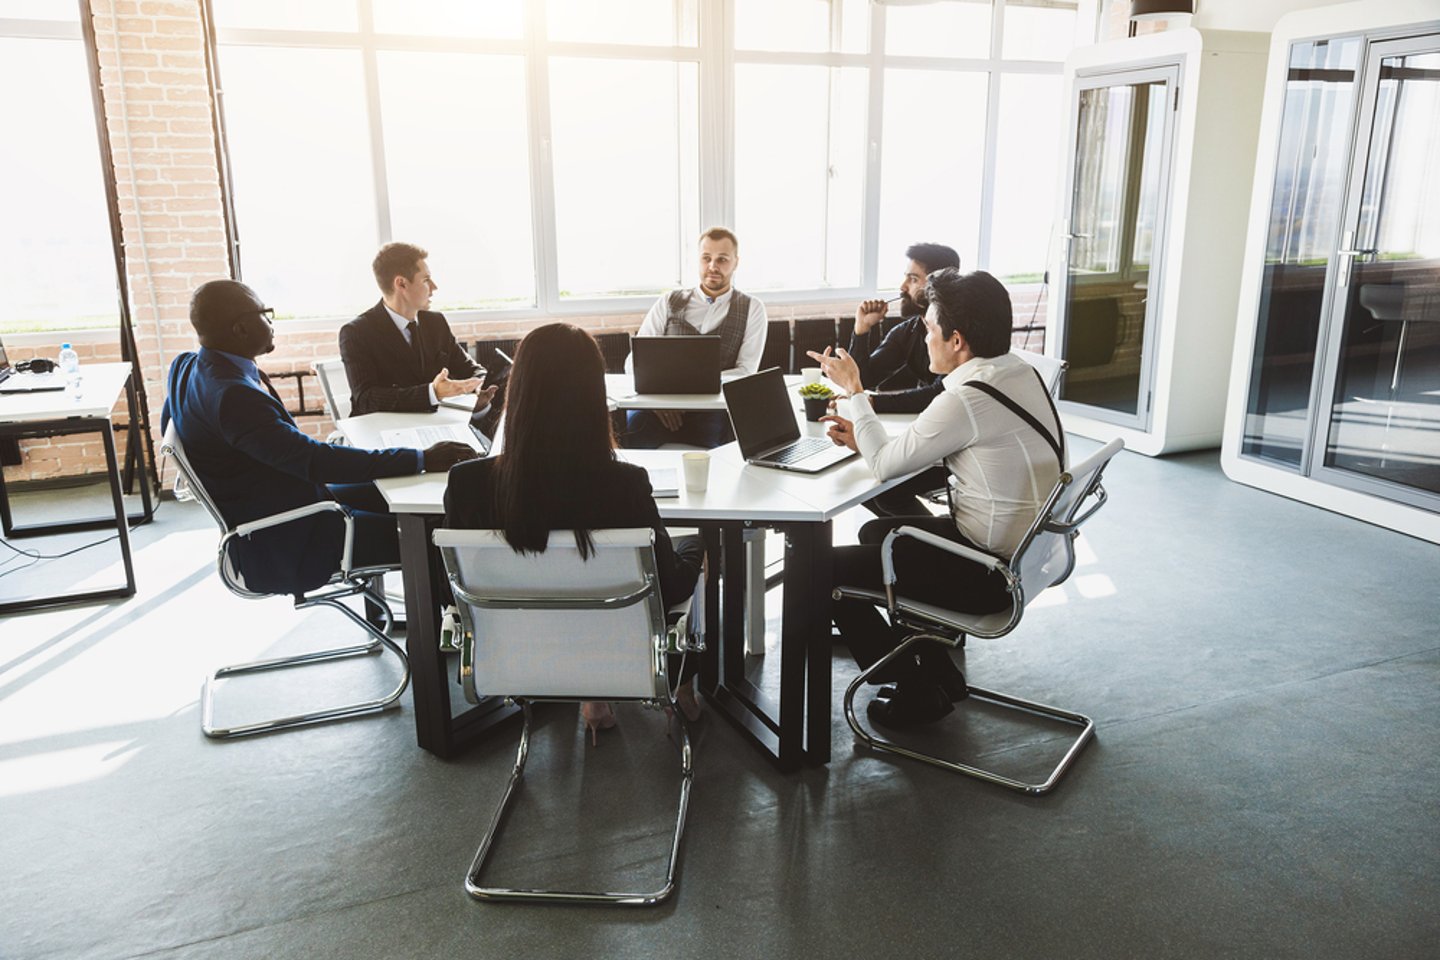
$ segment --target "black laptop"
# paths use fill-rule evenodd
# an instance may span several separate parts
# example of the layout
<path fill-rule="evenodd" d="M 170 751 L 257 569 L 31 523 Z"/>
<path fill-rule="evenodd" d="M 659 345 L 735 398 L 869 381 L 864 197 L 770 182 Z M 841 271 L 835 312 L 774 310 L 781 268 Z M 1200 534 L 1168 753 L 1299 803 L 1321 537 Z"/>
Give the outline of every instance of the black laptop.
<path fill-rule="evenodd" d="M 639 394 L 691 394 L 712 395 L 720 392 L 720 338 L 716 336 L 668 336 L 650 337 L 632 336 L 631 343 L 635 392 Z"/>
<path fill-rule="evenodd" d="M 65 380 L 63 375 L 57 372 L 41 374 L 19 372 L 10 364 L 2 342 L 0 342 L 0 393 L 24 393 L 44 391 L 59 391 L 65 388 Z"/>
<path fill-rule="evenodd" d="M 741 453 L 747 463 L 806 473 L 816 473 L 856 455 L 850 448 L 836 444 L 827 437 L 802 437 L 797 419 L 797 412 L 791 401 L 780 368 L 769 368 L 753 375 L 725 382 L 723 389 L 728 412 Z"/>

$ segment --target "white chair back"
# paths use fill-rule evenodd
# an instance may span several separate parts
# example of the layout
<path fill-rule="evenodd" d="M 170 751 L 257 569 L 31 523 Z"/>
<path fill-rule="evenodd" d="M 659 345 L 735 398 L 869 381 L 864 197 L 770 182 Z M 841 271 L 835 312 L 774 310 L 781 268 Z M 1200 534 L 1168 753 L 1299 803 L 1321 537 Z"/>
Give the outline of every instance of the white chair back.
<path fill-rule="evenodd" d="M 1012 348 L 1011 353 L 1026 361 L 1039 372 L 1049 393 L 1054 396 L 1058 388 L 1061 376 L 1069 364 L 1063 359 L 1044 355 L 1021 349 Z"/>
<path fill-rule="evenodd" d="M 335 357 L 312 362 L 312 368 L 319 382 L 326 411 L 333 422 L 347 418 L 351 415 L 351 391 L 341 358 Z"/>
<path fill-rule="evenodd" d="M 1032 530 L 1022 542 L 1011 562 L 1011 568 L 1019 577 L 1025 601 L 1032 599 L 1045 589 L 1063 581 L 1069 576 L 1074 564 L 1073 541 L 1078 527 L 1105 503 L 1106 495 L 1099 482 L 1106 466 L 1123 447 L 1123 440 L 1114 439 L 1081 463 L 1062 474 L 1046 508 L 1042 509 Z M 1093 495 L 1095 500 L 1081 516 L 1076 512 Z"/>
<path fill-rule="evenodd" d="M 543 554 L 523 554 L 512 549 L 499 531 L 438 529 L 433 536 L 444 560 L 466 634 L 462 646 L 461 674 L 467 697 L 473 700 L 486 696 L 595 700 L 665 698 L 668 690 L 664 653 L 666 625 L 655 562 L 651 529 L 593 530 L 594 553 L 582 560 L 571 531 L 553 531 Z"/>

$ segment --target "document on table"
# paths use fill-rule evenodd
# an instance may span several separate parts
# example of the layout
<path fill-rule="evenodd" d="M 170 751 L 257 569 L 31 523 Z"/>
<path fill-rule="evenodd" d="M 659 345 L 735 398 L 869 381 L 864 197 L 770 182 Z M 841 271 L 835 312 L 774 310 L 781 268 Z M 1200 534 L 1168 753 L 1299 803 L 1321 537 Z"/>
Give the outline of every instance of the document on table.
<path fill-rule="evenodd" d="M 390 429 L 381 431 L 381 439 L 386 447 L 405 447 L 423 450 L 437 443 L 449 441 L 464 443 L 477 450 L 484 449 L 467 424 L 444 424 Z"/>
<path fill-rule="evenodd" d="M 679 497 L 678 472 L 675 468 L 653 467 L 646 466 L 652 488 L 652 496 L 656 498 L 674 498 Z"/>

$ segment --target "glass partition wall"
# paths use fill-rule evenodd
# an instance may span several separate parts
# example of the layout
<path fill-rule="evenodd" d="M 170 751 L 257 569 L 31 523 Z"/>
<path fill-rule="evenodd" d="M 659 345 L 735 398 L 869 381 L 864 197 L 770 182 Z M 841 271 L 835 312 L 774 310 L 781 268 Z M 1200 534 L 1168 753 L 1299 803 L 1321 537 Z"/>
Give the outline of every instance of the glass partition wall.
<path fill-rule="evenodd" d="M 1295 43 L 1291 46 L 1240 454 L 1291 471 L 1390 500 L 1440 512 L 1440 34 L 1368 43 L 1358 36 Z"/>
<path fill-rule="evenodd" d="M 1415 24 L 1416 5 L 1398 0 L 1297 11 L 1278 22 L 1273 39 L 1271 79 L 1241 306 L 1241 329 L 1253 334 L 1237 344 L 1222 466 L 1233 479 L 1440 543 L 1440 16 Z"/>
<path fill-rule="evenodd" d="M 1064 319 L 1060 354 L 1069 364 L 1059 395 L 1062 401 L 1087 407 L 1086 415 L 1145 428 L 1150 410 L 1155 302 L 1150 289 L 1158 284 L 1159 249 L 1169 175 L 1172 105 L 1178 66 L 1081 79 L 1078 83 L 1073 126 L 1075 141 L 1071 176 L 1069 229 L 1065 237 Z"/>

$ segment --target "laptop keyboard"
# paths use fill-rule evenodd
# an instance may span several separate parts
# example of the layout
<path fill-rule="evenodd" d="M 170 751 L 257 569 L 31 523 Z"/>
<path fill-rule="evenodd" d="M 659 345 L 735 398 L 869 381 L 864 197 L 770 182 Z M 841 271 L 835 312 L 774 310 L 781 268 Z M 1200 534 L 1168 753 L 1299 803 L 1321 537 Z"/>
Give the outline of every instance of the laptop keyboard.
<path fill-rule="evenodd" d="M 821 452 L 832 446 L 834 442 L 826 438 L 815 438 L 811 437 L 799 440 L 766 456 L 765 460 L 776 463 L 791 464 Z"/>

